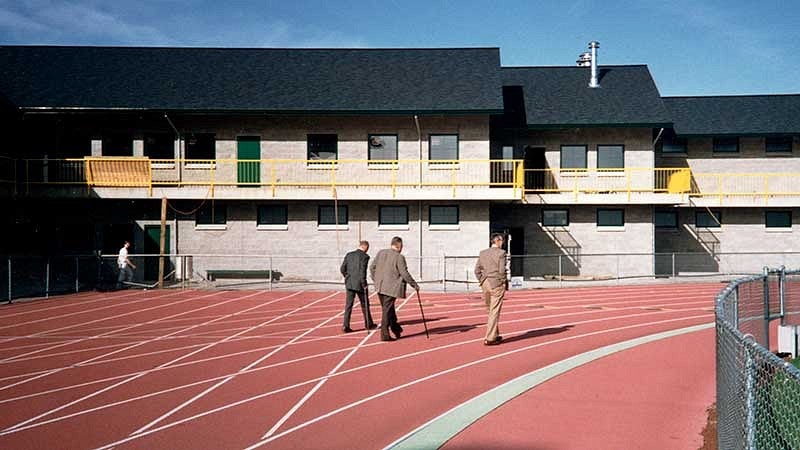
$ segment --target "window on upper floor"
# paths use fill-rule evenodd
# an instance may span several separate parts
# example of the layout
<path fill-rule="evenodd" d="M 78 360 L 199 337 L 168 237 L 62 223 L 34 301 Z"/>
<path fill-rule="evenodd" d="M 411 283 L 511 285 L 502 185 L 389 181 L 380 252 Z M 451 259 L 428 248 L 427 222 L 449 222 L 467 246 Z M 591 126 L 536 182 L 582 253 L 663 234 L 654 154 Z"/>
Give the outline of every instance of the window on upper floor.
<path fill-rule="evenodd" d="M 333 205 L 320 205 L 318 208 L 318 225 L 347 225 L 349 220 L 348 207 L 345 205 L 331 206 Z M 337 215 L 337 209 L 338 211 L 338 218 Z"/>
<path fill-rule="evenodd" d="M 257 217 L 257 225 L 288 225 L 288 207 L 284 203 L 279 205 L 262 205 L 258 206 Z"/>
<path fill-rule="evenodd" d="M 769 137 L 765 138 L 765 151 L 768 153 L 791 153 L 793 149 L 793 138 L 790 136 L 786 136 L 784 137 Z"/>
<path fill-rule="evenodd" d="M 791 211 L 766 211 L 765 214 L 765 224 L 766 228 L 792 228 L 792 216 Z"/>
<path fill-rule="evenodd" d="M 392 161 L 398 159 L 398 139 L 397 135 L 368 135 L 368 159 L 371 161 Z"/>
<path fill-rule="evenodd" d="M 720 228 L 722 223 L 721 216 L 721 212 L 713 209 L 710 213 L 706 209 L 701 211 L 695 211 L 695 226 L 698 228 Z"/>
<path fill-rule="evenodd" d="M 543 209 L 542 212 L 542 226 L 548 227 L 563 226 L 569 226 L 570 223 L 569 218 L 569 213 L 568 209 Z"/>
<path fill-rule="evenodd" d="M 598 209 L 596 217 L 596 223 L 598 227 L 620 227 L 624 226 L 624 209 Z"/>
<path fill-rule="evenodd" d="M 108 133 L 103 136 L 102 141 L 102 156 L 133 156 L 133 135 L 126 133 Z"/>
<path fill-rule="evenodd" d="M 404 205 L 402 206 L 379 206 L 379 225 L 408 225 L 409 221 L 408 216 L 408 207 Z"/>
<path fill-rule="evenodd" d="M 333 161 L 338 159 L 338 135 L 334 134 L 307 134 L 307 160 L 322 160 Z"/>
<path fill-rule="evenodd" d="M 191 133 L 186 136 L 185 147 L 185 158 L 189 160 L 201 160 L 198 162 L 211 162 L 216 159 L 216 143 L 215 134 L 211 133 Z"/>
<path fill-rule="evenodd" d="M 59 155 L 66 157 L 80 157 L 92 155 L 92 139 L 89 133 L 78 130 L 70 130 L 72 131 L 65 132 L 59 143 Z"/>
<path fill-rule="evenodd" d="M 587 145 L 562 145 L 560 155 L 560 164 L 561 169 L 587 169 Z"/>
<path fill-rule="evenodd" d="M 677 137 L 675 131 L 672 129 L 664 129 L 659 140 L 658 141 L 657 146 L 662 154 L 686 154 L 688 151 L 688 139 Z"/>
<path fill-rule="evenodd" d="M 712 144 L 714 153 L 735 153 L 739 152 L 739 137 L 725 137 L 723 138 L 714 138 Z"/>
<path fill-rule="evenodd" d="M 621 169 L 625 167 L 624 160 L 624 145 L 597 145 L 597 169 Z"/>
<path fill-rule="evenodd" d="M 655 228 L 660 229 L 677 229 L 678 225 L 678 216 L 676 211 L 655 211 Z"/>
<path fill-rule="evenodd" d="M 227 221 L 227 209 L 225 204 L 215 204 L 211 202 L 208 202 L 195 212 L 196 225 L 225 225 Z"/>
<path fill-rule="evenodd" d="M 459 159 L 459 136 L 456 134 L 433 134 L 429 136 L 429 160 L 437 160 L 454 161 Z"/>
<path fill-rule="evenodd" d="M 429 209 L 429 225 L 459 225 L 459 207 L 456 205 L 432 205 Z"/>
<path fill-rule="evenodd" d="M 175 157 L 175 143 L 173 135 L 168 133 L 149 133 L 144 135 L 143 149 L 144 155 L 152 159 L 168 159 L 173 160 Z"/>

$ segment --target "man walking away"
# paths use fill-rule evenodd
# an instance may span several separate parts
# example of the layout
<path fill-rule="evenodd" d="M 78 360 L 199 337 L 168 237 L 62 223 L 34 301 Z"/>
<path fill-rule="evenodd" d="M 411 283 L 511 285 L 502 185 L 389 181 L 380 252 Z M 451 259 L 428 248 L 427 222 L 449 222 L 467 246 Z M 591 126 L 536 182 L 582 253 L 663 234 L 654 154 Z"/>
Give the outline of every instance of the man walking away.
<path fill-rule="evenodd" d="M 117 262 L 119 270 L 117 285 L 117 289 L 124 289 L 124 283 L 132 281 L 133 277 L 133 270 L 137 267 L 130 260 L 128 256 L 128 250 L 130 246 L 130 241 L 124 241 L 123 247 L 120 249 Z"/>
<path fill-rule="evenodd" d="M 396 236 L 391 239 L 391 248 L 379 251 L 370 267 L 370 272 L 382 306 L 381 341 L 395 341 L 389 334 L 389 328 L 399 340 L 403 330 L 398 321 L 395 306 L 395 298 L 406 298 L 406 284 L 410 284 L 419 294 L 419 287 L 408 271 L 406 260 L 402 254 L 403 242 L 401 238 Z"/>
<path fill-rule="evenodd" d="M 369 249 L 369 242 L 363 239 L 359 244 L 359 248 L 348 253 L 343 260 L 340 270 L 345 279 L 346 295 L 346 302 L 344 314 L 344 321 L 342 331 L 348 333 L 353 331 L 350 327 L 350 320 L 355 296 L 358 296 L 362 311 L 365 325 L 368 329 L 372 329 L 376 328 L 371 316 L 368 299 L 366 294 L 367 286 L 367 270 L 370 257 L 367 253 Z"/>
<path fill-rule="evenodd" d="M 504 239 L 502 234 L 494 233 L 491 237 L 492 247 L 481 251 L 475 267 L 475 274 L 480 284 L 488 311 L 487 328 L 484 345 L 498 345 L 503 340 L 499 333 L 499 318 L 506 288 L 506 253 L 502 248 Z"/>

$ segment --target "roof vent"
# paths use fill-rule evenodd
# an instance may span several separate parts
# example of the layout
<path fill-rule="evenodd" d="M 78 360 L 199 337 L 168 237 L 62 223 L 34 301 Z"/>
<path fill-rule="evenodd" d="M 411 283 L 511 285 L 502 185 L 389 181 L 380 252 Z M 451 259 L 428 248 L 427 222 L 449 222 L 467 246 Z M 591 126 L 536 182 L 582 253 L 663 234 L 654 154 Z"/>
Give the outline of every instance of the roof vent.
<path fill-rule="evenodd" d="M 597 61 L 597 50 L 599 47 L 599 42 L 595 41 L 591 41 L 588 45 L 590 52 L 585 52 L 580 55 L 576 62 L 579 67 L 591 67 L 591 75 L 589 83 L 589 88 L 596 88 L 600 87 L 598 80 Z"/>

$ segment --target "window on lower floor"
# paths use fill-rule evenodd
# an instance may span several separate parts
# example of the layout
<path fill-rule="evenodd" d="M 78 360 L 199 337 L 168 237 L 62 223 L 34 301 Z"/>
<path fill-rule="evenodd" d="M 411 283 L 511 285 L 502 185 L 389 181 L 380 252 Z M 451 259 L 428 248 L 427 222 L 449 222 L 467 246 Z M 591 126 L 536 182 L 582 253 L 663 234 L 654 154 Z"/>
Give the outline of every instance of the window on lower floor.
<path fill-rule="evenodd" d="M 792 228 L 792 216 L 791 211 L 767 211 L 765 214 L 765 222 L 766 228 Z"/>
<path fill-rule="evenodd" d="M 735 153 L 739 152 L 739 141 L 738 137 L 727 137 L 723 138 L 713 138 L 713 153 Z"/>
<path fill-rule="evenodd" d="M 447 206 L 431 205 L 429 211 L 429 223 L 432 225 L 459 225 L 459 206 Z"/>
<path fill-rule="evenodd" d="M 225 225 L 227 221 L 227 210 L 226 205 L 222 204 L 207 203 L 196 211 L 196 225 Z"/>
<path fill-rule="evenodd" d="M 442 134 L 438 135 L 429 135 L 429 160 L 445 160 L 449 161 L 454 160 L 458 160 L 459 156 L 458 141 L 458 134 L 449 135 Z"/>
<path fill-rule="evenodd" d="M 695 226 L 699 228 L 720 228 L 722 223 L 720 211 L 695 211 Z"/>
<path fill-rule="evenodd" d="M 662 229 L 676 229 L 678 226 L 678 216 L 676 211 L 655 211 L 655 227 Z"/>
<path fill-rule="evenodd" d="M 791 153 L 793 149 L 793 138 L 790 136 L 786 137 L 769 137 L 765 139 L 765 151 L 768 153 Z"/>
<path fill-rule="evenodd" d="M 587 168 L 587 146 L 583 145 L 565 145 L 561 147 L 560 157 L 561 169 L 583 169 Z"/>
<path fill-rule="evenodd" d="M 624 209 L 597 209 L 597 227 L 619 227 L 624 226 Z"/>
<path fill-rule="evenodd" d="M 570 222 L 569 221 L 569 211 L 566 209 L 546 209 L 542 211 L 542 226 L 550 227 L 559 226 L 568 226 Z"/>
<path fill-rule="evenodd" d="M 332 206 L 328 205 L 320 205 L 318 209 L 318 225 L 348 225 L 348 207 L 345 205 Z M 338 219 L 337 216 L 337 210 L 338 212 Z"/>
<path fill-rule="evenodd" d="M 621 169 L 625 167 L 624 160 L 624 145 L 597 145 L 597 169 Z"/>
<path fill-rule="evenodd" d="M 329 160 L 333 161 L 338 159 L 338 135 L 334 134 L 307 134 L 307 160 Z"/>
<path fill-rule="evenodd" d="M 216 159 L 216 141 L 214 133 L 191 133 L 186 136 L 185 158 L 191 160 L 201 160 L 201 162 L 210 162 Z"/>
<path fill-rule="evenodd" d="M 175 158 L 175 143 L 173 135 L 166 133 L 150 133 L 144 135 L 143 149 L 144 155 L 152 159 L 169 159 L 171 160 Z"/>
<path fill-rule="evenodd" d="M 257 225 L 288 225 L 288 209 L 287 205 L 261 205 L 258 207 L 257 218 Z"/>
<path fill-rule="evenodd" d="M 368 135 L 368 159 L 371 161 L 389 161 L 398 159 L 398 139 L 397 135 Z"/>
<path fill-rule="evenodd" d="M 409 221 L 408 216 L 408 206 L 379 206 L 379 225 L 408 225 Z"/>

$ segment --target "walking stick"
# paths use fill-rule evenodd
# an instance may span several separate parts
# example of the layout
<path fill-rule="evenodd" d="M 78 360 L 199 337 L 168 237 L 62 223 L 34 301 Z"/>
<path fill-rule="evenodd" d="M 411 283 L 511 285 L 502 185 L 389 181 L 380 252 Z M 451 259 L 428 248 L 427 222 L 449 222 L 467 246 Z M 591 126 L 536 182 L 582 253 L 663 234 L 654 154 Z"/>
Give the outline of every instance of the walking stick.
<path fill-rule="evenodd" d="M 419 292 L 417 289 L 416 293 L 423 323 L 425 331 L 426 337 L 427 339 L 431 338 L 429 336 L 429 332 L 427 326 L 421 301 L 419 294 Z"/>

